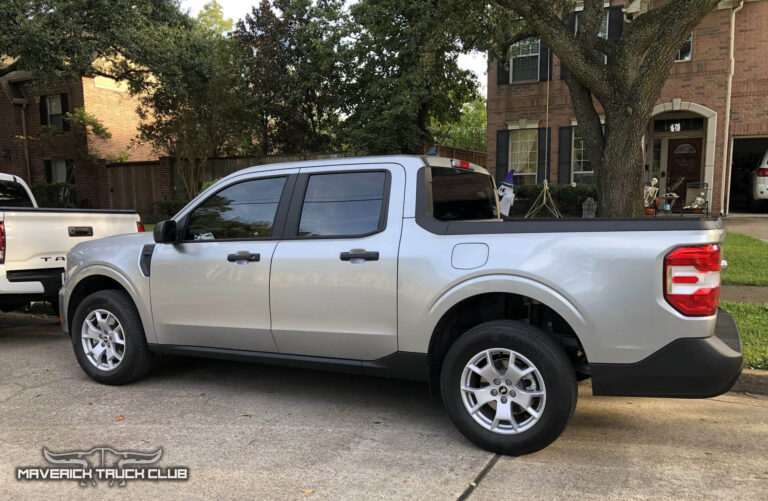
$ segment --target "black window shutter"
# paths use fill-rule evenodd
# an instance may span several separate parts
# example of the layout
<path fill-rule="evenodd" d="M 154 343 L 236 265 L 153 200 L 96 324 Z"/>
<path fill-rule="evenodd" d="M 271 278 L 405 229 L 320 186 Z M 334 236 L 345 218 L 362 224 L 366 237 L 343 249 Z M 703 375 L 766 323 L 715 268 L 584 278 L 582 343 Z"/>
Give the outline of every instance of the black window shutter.
<path fill-rule="evenodd" d="M 75 185 L 75 173 L 74 160 L 70 159 L 66 159 L 66 183 Z"/>
<path fill-rule="evenodd" d="M 47 102 L 46 96 L 40 96 L 39 99 L 40 121 L 41 126 L 48 125 Z"/>
<path fill-rule="evenodd" d="M 506 176 L 509 168 L 508 162 L 509 158 L 509 130 L 497 130 L 496 159 L 496 184 L 499 186 Z"/>
<path fill-rule="evenodd" d="M 497 64 L 497 84 L 498 86 L 510 84 L 510 76 L 509 69 L 503 64 Z"/>
<path fill-rule="evenodd" d="M 621 6 L 614 7 L 610 7 L 608 17 L 609 15 L 608 23 L 609 21 L 608 32 L 608 39 L 613 42 L 618 42 L 622 34 L 624 20 L 623 11 Z"/>
<path fill-rule="evenodd" d="M 53 181 L 52 164 L 50 160 L 44 160 L 44 166 L 45 178 L 47 183 L 51 183 Z"/>
<path fill-rule="evenodd" d="M 68 95 L 67 93 L 62 93 L 60 97 L 61 101 L 62 114 L 65 114 L 71 110 L 69 110 Z M 69 120 L 63 117 L 62 123 L 63 123 L 62 127 L 63 131 L 70 131 L 70 125 Z"/>
<path fill-rule="evenodd" d="M 550 145 L 551 133 L 551 128 L 538 128 L 538 152 L 537 179 L 537 183 L 542 183 L 546 176 L 547 166 L 551 165 L 551 149 Z"/>
<path fill-rule="evenodd" d="M 559 141 L 558 164 L 558 184 L 569 184 L 571 181 L 572 149 L 572 139 L 573 127 L 559 127 Z"/>
<path fill-rule="evenodd" d="M 545 81 L 551 79 L 550 70 L 552 62 L 552 54 L 547 45 L 542 41 L 540 42 L 539 73 L 539 81 Z"/>
<path fill-rule="evenodd" d="M 575 33 L 576 25 L 576 13 L 571 13 L 564 16 L 564 21 L 568 28 L 571 33 Z M 568 73 L 568 69 L 561 61 L 560 66 L 560 76 L 561 80 L 565 80 Z"/>

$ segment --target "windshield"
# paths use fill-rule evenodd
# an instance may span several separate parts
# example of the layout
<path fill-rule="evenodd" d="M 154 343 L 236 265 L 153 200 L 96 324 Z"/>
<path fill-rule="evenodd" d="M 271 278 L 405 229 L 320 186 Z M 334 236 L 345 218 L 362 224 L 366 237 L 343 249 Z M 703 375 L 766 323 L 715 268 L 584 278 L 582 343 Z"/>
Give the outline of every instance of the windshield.
<path fill-rule="evenodd" d="M 26 190 L 19 183 L 12 181 L 6 181 L 0 180 L 0 206 L 9 207 L 33 207 L 33 204 Z"/>
<path fill-rule="evenodd" d="M 497 219 L 497 199 L 492 180 L 489 175 L 465 169 L 457 169 L 438 167 L 431 167 L 432 210 L 434 218 L 445 221 L 462 220 Z"/>

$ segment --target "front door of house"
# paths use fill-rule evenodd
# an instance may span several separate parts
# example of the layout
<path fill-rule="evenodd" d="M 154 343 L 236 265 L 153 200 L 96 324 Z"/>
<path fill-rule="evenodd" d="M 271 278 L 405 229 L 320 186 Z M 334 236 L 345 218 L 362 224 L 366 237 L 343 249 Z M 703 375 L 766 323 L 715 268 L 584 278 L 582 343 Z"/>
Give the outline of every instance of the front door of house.
<path fill-rule="evenodd" d="M 688 138 L 684 139 L 669 139 L 668 148 L 667 188 L 667 192 L 675 192 L 680 198 L 678 203 L 685 203 L 686 189 L 688 183 L 701 181 L 701 162 L 702 138 Z"/>

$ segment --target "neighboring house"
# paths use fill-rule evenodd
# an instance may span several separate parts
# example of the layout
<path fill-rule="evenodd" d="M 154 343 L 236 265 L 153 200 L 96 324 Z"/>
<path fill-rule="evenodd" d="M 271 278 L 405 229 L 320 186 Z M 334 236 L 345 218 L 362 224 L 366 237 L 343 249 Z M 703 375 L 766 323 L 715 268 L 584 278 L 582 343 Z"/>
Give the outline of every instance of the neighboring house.
<path fill-rule="evenodd" d="M 737 208 L 744 201 L 749 181 L 747 175 L 768 146 L 768 0 L 724 1 L 697 26 L 680 51 L 649 122 L 645 139 L 646 181 L 658 176 L 662 193 L 679 183 L 675 190 L 685 201 L 704 190 L 713 213 L 727 213 L 728 207 Z M 488 164 L 498 177 L 515 168 L 519 184 L 542 182 L 546 176 L 553 183 L 593 183 L 594 175 L 581 141 L 564 76 L 567 71 L 540 40 L 526 40 L 512 47 L 509 68 L 498 64 L 491 65 L 488 76 Z M 654 4 L 654 0 L 620 1 L 605 2 L 606 9 L 601 35 L 616 41 L 633 14 Z M 577 30 L 580 7 L 564 20 L 572 30 Z M 733 69 L 730 58 L 731 47 L 734 55 Z"/>
<path fill-rule="evenodd" d="M 54 85 L 30 94 L 32 76 L 29 72 L 15 71 L 0 77 L 0 172 L 18 175 L 31 184 L 50 182 L 67 182 L 76 185 L 77 204 L 82 207 L 107 208 L 112 206 L 110 181 L 106 162 L 119 157 L 125 151 L 130 161 L 157 160 L 157 156 L 149 145 L 136 145 L 131 142 L 136 137 L 139 118 L 136 112 L 137 101 L 122 84 L 101 76 L 83 78 L 78 81 Z M 110 139 L 99 139 L 90 135 L 76 134 L 65 117 L 66 113 L 80 107 L 93 116 L 112 134 Z M 40 134 L 42 126 L 47 132 Z"/>

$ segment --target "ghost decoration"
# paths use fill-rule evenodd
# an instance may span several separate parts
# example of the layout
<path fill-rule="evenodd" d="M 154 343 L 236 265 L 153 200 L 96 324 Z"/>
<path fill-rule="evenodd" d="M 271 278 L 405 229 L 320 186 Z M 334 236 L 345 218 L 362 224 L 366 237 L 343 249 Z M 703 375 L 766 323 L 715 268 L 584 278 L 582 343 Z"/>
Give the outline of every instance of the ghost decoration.
<path fill-rule="evenodd" d="M 513 179 L 515 170 L 513 168 L 507 175 L 498 189 L 499 202 L 500 206 L 500 211 L 503 216 L 508 217 L 511 208 L 514 202 L 515 195 L 514 192 L 514 183 Z"/>

